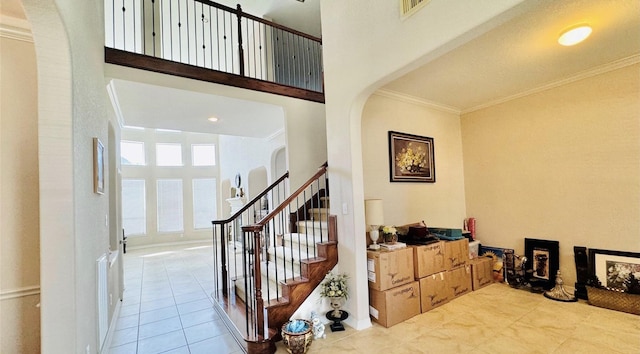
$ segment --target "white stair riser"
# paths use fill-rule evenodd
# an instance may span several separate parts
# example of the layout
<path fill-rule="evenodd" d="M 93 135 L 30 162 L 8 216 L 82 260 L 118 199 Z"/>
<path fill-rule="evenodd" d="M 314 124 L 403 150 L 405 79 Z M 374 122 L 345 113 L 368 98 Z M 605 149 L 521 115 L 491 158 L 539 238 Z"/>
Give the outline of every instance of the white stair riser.
<path fill-rule="evenodd" d="M 327 222 L 307 222 L 307 226 L 314 228 L 311 235 L 299 234 L 288 234 L 279 240 L 276 249 L 270 248 L 268 252 L 268 259 L 270 266 L 263 262 L 261 268 L 261 275 L 263 299 L 268 300 L 275 300 L 276 294 L 282 296 L 282 290 L 279 283 L 292 278 L 300 276 L 300 262 L 298 258 L 303 259 L 311 258 L 318 255 L 317 248 L 317 242 L 320 242 L 320 233 L 324 234 L 324 240 L 328 239 Z M 241 278 L 236 281 L 236 294 L 243 300 L 245 300 L 246 293 L 244 289 L 244 282 Z M 283 268 L 283 262 L 286 262 L 286 272 Z M 267 289 L 269 289 L 269 299 L 267 299 Z M 290 260 L 293 254 L 294 261 Z M 266 268 L 269 267 L 268 276 Z M 315 232 L 315 237 L 314 239 L 313 232 Z M 284 248 L 281 246 L 284 242 Z"/>
<path fill-rule="evenodd" d="M 320 240 L 320 236 L 322 235 L 325 242 L 328 238 L 328 230 L 326 225 L 318 226 L 311 223 L 306 224 L 306 226 L 304 222 L 299 222 L 297 226 L 298 232 L 302 234 L 308 234 L 310 238 L 311 236 L 315 236 L 318 243 Z"/>
<path fill-rule="evenodd" d="M 321 221 L 328 221 L 329 209 L 325 208 L 312 208 L 314 209 L 309 209 L 309 218 L 310 220 Z"/>

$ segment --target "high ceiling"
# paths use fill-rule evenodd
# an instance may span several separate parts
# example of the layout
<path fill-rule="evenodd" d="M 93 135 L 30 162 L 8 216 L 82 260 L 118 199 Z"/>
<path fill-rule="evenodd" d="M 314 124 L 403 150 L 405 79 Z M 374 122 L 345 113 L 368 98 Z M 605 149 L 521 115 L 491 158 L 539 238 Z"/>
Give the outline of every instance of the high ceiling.
<path fill-rule="evenodd" d="M 274 105 L 209 94 L 195 92 L 117 79 L 112 79 L 109 84 L 109 90 L 121 113 L 124 125 L 151 128 L 168 129 L 215 134 L 241 136 L 259 138 L 264 138 L 274 135 L 284 128 L 284 115 L 282 107 Z M 214 123 L 207 120 L 211 117 L 215 117 L 219 120 Z"/>
<path fill-rule="evenodd" d="M 640 1 L 632 0 L 605 1 L 599 0 L 575 0 L 569 1 L 539 0 L 533 10 L 500 26 L 388 84 L 382 89 L 396 92 L 464 112 L 486 106 L 563 82 L 611 67 L 615 61 L 639 61 L 640 47 Z M 593 34 L 584 42 L 572 47 L 563 47 L 557 43 L 558 36 L 564 29 L 580 23 L 587 23 L 593 27 Z M 420 11 L 430 10 L 428 6 Z"/>
<path fill-rule="evenodd" d="M 384 91 L 411 97 L 462 112 L 467 112 L 608 69 L 640 60 L 640 0 L 536 0 L 529 4 L 532 9 L 490 31 L 382 87 Z M 245 11 L 301 31 L 320 36 L 320 0 L 218 0 L 217 2 L 233 7 L 239 2 Z M 186 103 L 180 116 L 166 118 L 167 129 L 179 129 L 193 131 L 201 122 L 190 122 L 190 117 L 201 119 L 206 107 L 198 107 L 197 102 L 212 100 L 228 114 L 248 115 L 251 109 L 277 113 L 277 107 L 259 107 L 240 100 L 225 99 L 221 97 L 203 97 L 199 93 L 190 98 L 188 92 L 181 92 Z M 138 102 L 131 101 L 136 94 L 129 95 L 139 84 L 123 81 L 115 83 L 116 90 L 128 90 L 117 94 L 121 101 L 121 110 L 128 121 L 136 125 L 145 125 L 142 116 L 153 120 L 157 123 L 146 123 L 158 125 L 160 116 L 170 114 L 173 104 L 162 110 L 150 108 L 147 103 L 162 104 L 166 95 L 175 93 L 166 88 L 145 88 L 146 93 L 153 92 L 156 96 L 143 95 Z M 562 47 L 555 42 L 561 31 L 575 24 L 585 22 L 593 26 L 593 33 L 586 41 L 573 47 Z M 21 10 L 18 0 L 2 0 L 0 13 L 20 17 Z M 428 5 L 419 11 L 430 11 Z"/>

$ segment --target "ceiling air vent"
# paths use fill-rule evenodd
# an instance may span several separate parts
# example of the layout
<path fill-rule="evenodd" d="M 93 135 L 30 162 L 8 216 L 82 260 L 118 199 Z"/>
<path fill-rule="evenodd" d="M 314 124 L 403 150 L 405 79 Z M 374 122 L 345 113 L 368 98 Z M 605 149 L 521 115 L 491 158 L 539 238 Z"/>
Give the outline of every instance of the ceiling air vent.
<path fill-rule="evenodd" d="M 430 0 L 400 0 L 401 12 L 402 17 L 405 18 L 415 13 L 426 5 Z"/>

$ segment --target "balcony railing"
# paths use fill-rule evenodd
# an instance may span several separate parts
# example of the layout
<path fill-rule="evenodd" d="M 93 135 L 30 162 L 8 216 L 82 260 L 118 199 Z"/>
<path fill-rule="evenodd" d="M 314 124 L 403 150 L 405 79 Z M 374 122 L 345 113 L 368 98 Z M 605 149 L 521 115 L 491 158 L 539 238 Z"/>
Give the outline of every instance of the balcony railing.
<path fill-rule="evenodd" d="M 236 9 L 205 0 L 105 0 L 105 47 L 113 49 L 249 78 L 316 92 L 323 92 L 322 44 L 320 39 L 282 26 L 243 12 L 239 4 Z"/>

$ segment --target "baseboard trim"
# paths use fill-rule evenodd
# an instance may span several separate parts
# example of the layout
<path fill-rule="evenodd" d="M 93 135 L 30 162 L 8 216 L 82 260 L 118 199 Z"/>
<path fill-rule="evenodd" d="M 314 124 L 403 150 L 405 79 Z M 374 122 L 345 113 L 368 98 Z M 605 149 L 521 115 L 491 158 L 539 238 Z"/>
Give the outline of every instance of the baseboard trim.
<path fill-rule="evenodd" d="M 196 244 L 211 244 L 211 239 L 203 239 L 201 240 L 194 240 L 174 242 L 159 243 L 147 244 L 145 245 L 127 246 L 127 251 L 132 250 L 130 251 L 161 247 L 167 247 L 182 246 L 182 245 L 186 246 Z"/>
<path fill-rule="evenodd" d="M 31 296 L 40 294 L 40 286 L 33 286 L 29 287 L 25 287 L 7 290 L 0 291 L 0 301 L 17 298 Z"/>
<path fill-rule="evenodd" d="M 117 323 L 122 304 L 122 300 L 118 300 L 115 307 L 108 330 L 107 335 L 102 347 L 98 353 L 103 354 L 109 353 L 109 351 L 115 330 L 116 330 Z"/>

